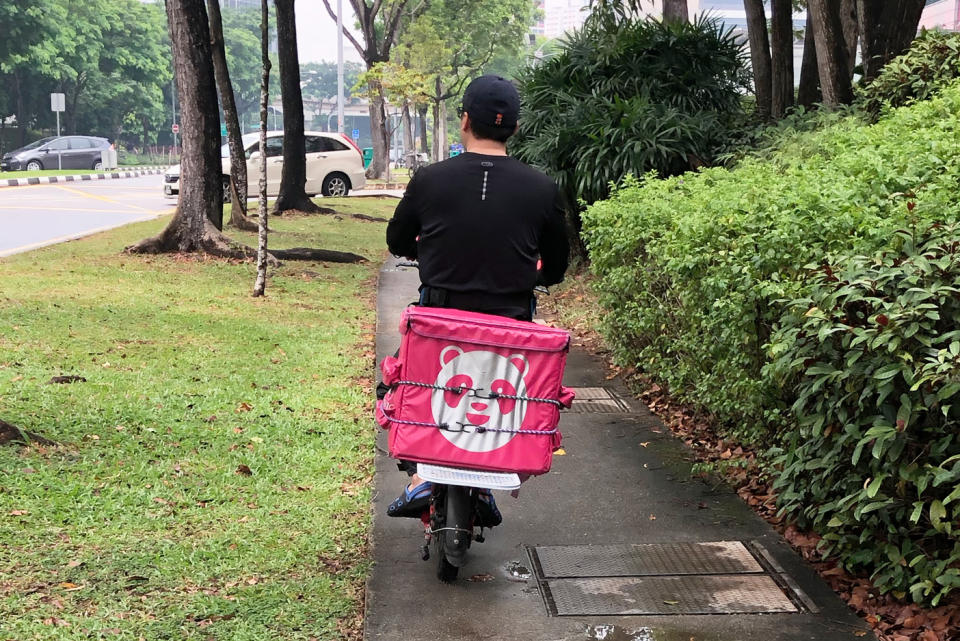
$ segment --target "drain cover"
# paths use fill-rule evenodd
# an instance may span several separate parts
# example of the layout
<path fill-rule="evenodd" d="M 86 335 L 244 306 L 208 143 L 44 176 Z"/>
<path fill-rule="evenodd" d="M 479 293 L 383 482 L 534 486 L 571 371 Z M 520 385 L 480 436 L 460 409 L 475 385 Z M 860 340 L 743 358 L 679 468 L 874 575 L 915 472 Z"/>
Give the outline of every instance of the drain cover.
<path fill-rule="evenodd" d="M 576 395 L 575 399 L 571 408 L 565 411 L 572 413 L 627 413 L 631 410 L 627 404 L 610 390 L 602 387 L 582 387 L 578 388 L 572 388 Z"/>
<path fill-rule="evenodd" d="M 716 542 L 620 545 L 600 546 L 553 546 L 537 547 L 533 550 L 544 578 L 701 575 L 749 573 L 763 573 L 763 569 L 746 547 L 739 541 L 720 541 Z"/>
<path fill-rule="evenodd" d="M 558 579 L 542 583 L 544 597 L 551 614 L 560 616 L 583 615 L 634 615 L 782 613 L 799 611 L 768 575 L 726 575 L 722 576 L 686 576 L 622 578 Z"/>

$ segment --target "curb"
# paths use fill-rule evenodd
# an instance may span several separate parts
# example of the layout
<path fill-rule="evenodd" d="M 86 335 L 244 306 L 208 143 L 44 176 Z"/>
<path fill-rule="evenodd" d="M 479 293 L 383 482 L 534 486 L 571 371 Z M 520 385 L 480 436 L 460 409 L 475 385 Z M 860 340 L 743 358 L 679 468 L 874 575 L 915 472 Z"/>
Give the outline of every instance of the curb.
<path fill-rule="evenodd" d="M 107 173 L 99 173 L 53 176 L 32 177 L 0 180 L 0 187 L 13 187 L 31 185 L 50 184 L 72 182 L 139 177 L 145 175 L 161 174 L 165 168 L 157 167 L 143 167 L 122 171 L 115 171 Z"/>
<path fill-rule="evenodd" d="M 370 190 L 374 191 L 393 190 L 405 190 L 408 184 L 404 183 L 393 183 L 371 184 L 369 183 L 362 188 L 354 190 L 352 191 L 361 191 Z"/>

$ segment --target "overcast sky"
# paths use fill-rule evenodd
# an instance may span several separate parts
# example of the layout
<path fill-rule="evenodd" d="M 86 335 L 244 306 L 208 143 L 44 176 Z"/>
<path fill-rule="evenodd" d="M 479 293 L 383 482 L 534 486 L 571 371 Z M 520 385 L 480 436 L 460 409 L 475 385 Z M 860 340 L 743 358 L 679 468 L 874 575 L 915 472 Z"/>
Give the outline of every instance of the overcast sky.
<path fill-rule="evenodd" d="M 302 0 L 296 4 L 298 46 L 300 63 L 326 61 L 337 62 L 337 34 L 336 23 L 327 12 L 322 0 Z M 362 62 L 360 56 L 350 41 L 344 38 L 344 60 Z M 343 0 L 343 21 L 348 27 L 352 27 L 356 21 L 349 2 Z M 332 7 L 336 12 L 336 0 L 329 0 Z"/>

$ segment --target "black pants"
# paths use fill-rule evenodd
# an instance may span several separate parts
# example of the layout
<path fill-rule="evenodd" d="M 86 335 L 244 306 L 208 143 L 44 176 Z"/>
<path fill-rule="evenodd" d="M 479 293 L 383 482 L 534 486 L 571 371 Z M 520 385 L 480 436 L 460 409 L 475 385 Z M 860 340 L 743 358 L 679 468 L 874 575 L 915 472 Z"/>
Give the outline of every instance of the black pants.
<path fill-rule="evenodd" d="M 523 321 L 532 321 L 536 308 L 536 299 L 531 293 L 511 294 L 491 294 L 483 292 L 456 292 L 423 285 L 420 289 L 420 299 L 418 304 L 422 306 L 457 309 L 467 311 L 495 315 Z"/>

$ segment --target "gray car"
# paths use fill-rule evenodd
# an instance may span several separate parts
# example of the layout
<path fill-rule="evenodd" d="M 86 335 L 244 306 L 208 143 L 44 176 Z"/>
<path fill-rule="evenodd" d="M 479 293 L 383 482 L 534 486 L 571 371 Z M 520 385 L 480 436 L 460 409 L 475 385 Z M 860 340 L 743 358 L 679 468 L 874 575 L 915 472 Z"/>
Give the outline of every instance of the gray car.
<path fill-rule="evenodd" d="M 106 138 L 85 136 L 62 136 L 43 138 L 23 147 L 4 154 L 0 162 L 0 171 L 56 169 L 91 169 L 98 170 L 102 168 L 101 151 L 109 148 L 110 144 Z"/>

